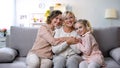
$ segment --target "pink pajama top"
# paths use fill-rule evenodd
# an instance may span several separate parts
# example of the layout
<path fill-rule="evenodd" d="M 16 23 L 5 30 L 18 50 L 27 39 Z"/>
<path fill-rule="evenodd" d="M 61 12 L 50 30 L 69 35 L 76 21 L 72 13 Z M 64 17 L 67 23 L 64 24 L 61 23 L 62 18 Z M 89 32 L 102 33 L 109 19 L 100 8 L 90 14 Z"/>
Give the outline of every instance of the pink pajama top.
<path fill-rule="evenodd" d="M 89 63 L 93 61 L 100 64 L 101 65 L 105 64 L 104 63 L 104 59 L 102 53 L 99 49 L 99 47 L 94 37 L 91 33 L 92 32 L 89 32 L 85 33 L 85 34 L 81 36 L 82 42 L 83 43 L 78 43 L 77 45 L 78 49 L 82 51 L 83 52 L 83 56 L 82 56 L 84 60 L 88 62 Z"/>
<path fill-rule="evenodd" d="M 54 33 L 50 28 L 49 29 L 47 25 L 42 25 L 38 31 L 38 33 L 36 39 L 32 48 L 30 51 L 30 52 L 35 53 L 38 57 L 43 58 L 47 58 L 51 59 L 53 56 L 51 45 L 56 45 L 58 41 L 54 39 L 56 38 L 53 37 Z"/>

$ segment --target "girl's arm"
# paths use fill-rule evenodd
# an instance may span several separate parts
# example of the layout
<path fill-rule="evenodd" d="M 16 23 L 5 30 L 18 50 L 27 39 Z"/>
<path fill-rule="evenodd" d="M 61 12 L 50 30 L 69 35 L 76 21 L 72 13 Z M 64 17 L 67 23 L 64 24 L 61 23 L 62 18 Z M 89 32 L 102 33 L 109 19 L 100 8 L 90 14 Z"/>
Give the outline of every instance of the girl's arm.
<path fill-rule="evenodd" d="M 80 48 L 83 53 L 87 55 L 90 55 L 92 50 L 92 40 L 91 35 L 86 35 L 84 39 L 83 38 L 82 43 L 79 43 L 78 48 Z"/>

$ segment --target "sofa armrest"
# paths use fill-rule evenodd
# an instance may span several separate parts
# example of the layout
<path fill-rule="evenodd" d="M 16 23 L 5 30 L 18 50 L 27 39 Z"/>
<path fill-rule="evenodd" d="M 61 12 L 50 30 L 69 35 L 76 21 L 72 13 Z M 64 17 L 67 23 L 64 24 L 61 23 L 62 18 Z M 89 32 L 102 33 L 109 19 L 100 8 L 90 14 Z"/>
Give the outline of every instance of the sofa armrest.
<path fill-rule="evenodd" d="M 9 47 L 10 45 L 10 35 L 7 35 L 6 38 L 6 47 Z"/>
<path fill-rule="evenodd" d="M 10 62 L 14 61 L 15 58 L 18 54 L 18 52 L 14 49 L 6 47 L 2 48 L 0 48 L 0 63 Z"/>
<path fill-rule="evenodd" d="M 116 62 L 120 64 L 120 47 L 113 49 L 110 51 L 110 55 Z"/>

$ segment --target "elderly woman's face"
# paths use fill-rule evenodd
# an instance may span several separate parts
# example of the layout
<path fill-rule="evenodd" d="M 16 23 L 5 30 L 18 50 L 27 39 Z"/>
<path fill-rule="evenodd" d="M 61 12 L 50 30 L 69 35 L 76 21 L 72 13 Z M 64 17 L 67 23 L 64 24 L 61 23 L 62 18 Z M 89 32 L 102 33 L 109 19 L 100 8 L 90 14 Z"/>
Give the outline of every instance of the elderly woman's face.
<path fill-rule="evenodd" d="M 68 27 L 73 27 L 73 26 L 75 22 L 75 17 L 71 14 L 67 14 L 64 19 L 64 23 L 63 24 Z"/>

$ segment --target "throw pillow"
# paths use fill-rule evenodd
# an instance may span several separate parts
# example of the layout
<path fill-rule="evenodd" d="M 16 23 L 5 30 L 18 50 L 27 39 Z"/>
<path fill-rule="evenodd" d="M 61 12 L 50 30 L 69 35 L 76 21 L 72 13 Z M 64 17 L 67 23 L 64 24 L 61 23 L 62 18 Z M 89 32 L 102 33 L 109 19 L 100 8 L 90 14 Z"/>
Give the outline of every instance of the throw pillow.
<path fill-rule="evenodd" d="M 120 47 L 118 48 L 112 49 L 110 52 L 110 56 L 118 63 L 120 64 Z"/>
<path fill-rule="evenodd" d="M 16 50 L 11 48 L 5 47 L 4 48 L 0 48 L 0 63 L 11 62 L 13 61 L 18 54 Z"/>

